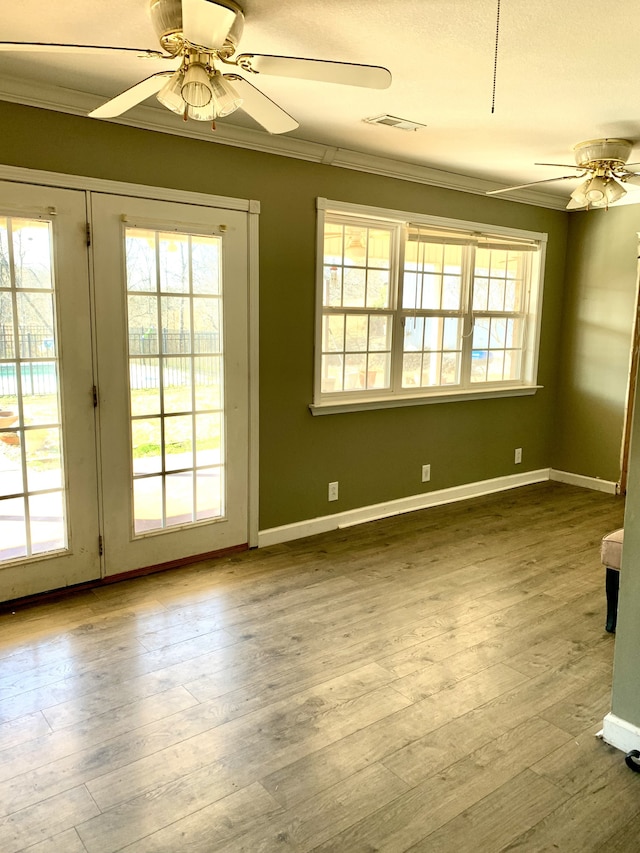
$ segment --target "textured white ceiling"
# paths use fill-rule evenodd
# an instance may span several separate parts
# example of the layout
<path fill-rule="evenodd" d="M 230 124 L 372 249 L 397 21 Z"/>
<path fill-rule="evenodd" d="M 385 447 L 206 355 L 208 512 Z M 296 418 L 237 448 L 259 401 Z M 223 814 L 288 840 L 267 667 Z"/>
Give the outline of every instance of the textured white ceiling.
<path fill-rule="evenodd" d="M 505 183 L 542 180 L 564 171 L 533 164 L 537 162 L 573 163 L 571 145 L 590 138 L 619 136 L 640 142 L 640 59 L 637 45 L 640 32 L 640 3 L 622 0 L 610 7 L 591 0 L 502 0 L 495 111 L 491 113 L 497 0 L 244 0 L 246 20 L 240 51 L 316 58 L 385 65 L 392 71 L 393 83 L 387 91 L 377 91 L 261 76 L 259 87 L 299 121 L 300 128 L 288 136 Z M 2 40 L 69 42 L 158 48 L 145 0 L 22 0 L 3 4 Z M 159 61 L 119 55 L 107 58 L 0 53 L 0 75 L 95 95 L 94 106 L 166 65 Z M 363 123 L 364 118 L 387 113 L 428 125 L 416 133 Z M 545 191 L 567 196 L 573 182 L 544 185 Z M 252 121 L 236 112 L 225 123 L 254 128 Z M 640 145 L 630 159 L 640 161 Z M 146 105 L 162 109 L 153 98 Z"/>

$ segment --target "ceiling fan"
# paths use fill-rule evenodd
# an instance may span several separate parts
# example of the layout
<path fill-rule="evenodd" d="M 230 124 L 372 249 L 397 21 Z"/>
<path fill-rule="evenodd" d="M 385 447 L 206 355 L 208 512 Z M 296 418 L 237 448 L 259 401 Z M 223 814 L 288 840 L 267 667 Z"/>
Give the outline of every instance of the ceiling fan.
<path fill-rule="evenodd" d="M 487 192 L 488 195 L 495 195 L 513 190 L 555 181 L 585 179 L 571 194 L 567 209 L 572 210 L 595 208 L 607 208 L 624 197 L 627 192 L 625 184 L 640 186 L 640 174 L 629 170 L 628 166 L 640 164 L 627 164 L 634 143 L 628 140 L 613 138 L 605 138 L 585 141 L 573 146 L 576 166 L 568 166 L 567 164 L 539 163 L 535 165 L 567 167 L 575 170 L 574 174 L 513 186 Z"/>
<path fill-rule="evenodd" d="M 166 60 L 173 63 L 171 69 L 153 74 L 92 111 L 89 115 L 96 118 L 110 118 L 118 116 L 155 94 L 162 105 L 185 118 L 214 122 L 241 108 L 269 132 L 275 134 L 287 132 L 298 128 L 298 122 L 251 83 L 245 76 L 271 75 L 378 89 L 387 88 L 391 82 L 391 73 L 385 67 L 291 57 L 251 54 L 234 56 L 243 31 L 245 13 L 233 0 L 150 0 L 151 20 L 163 50 L 87 45 L 0 41 L 0 51 L 94 54 L 134 53 L 142 57 Z"/>

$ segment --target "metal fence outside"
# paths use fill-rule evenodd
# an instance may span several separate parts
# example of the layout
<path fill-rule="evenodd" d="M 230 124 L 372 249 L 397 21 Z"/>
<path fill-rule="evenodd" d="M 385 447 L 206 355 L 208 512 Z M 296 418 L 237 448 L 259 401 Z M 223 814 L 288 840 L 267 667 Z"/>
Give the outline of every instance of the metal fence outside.
<path fill-rule="evenodd" d="M 191 380 L 194 365 L 190 354 L 198 355 L 198 370 L 195 379 L 199 385 L 213 385 L 219 382 L 218 371 L 220 348 L 220 336 L 217 331 L 195 332 L 162 329 L 159 337 L 158 330 L 130 329 L 129 340 L 129 353 L 133 358 L 130 371 L 130 386 L 136 390 L 158 387 L 159 382 L 157 357 L 160 352 L 171 359 L 171 368 L 165 371 L 165 384 L 180 385 Z M 58 387 L 57 366 L 55 360 L 46 360 L 55 358 L 55 342 L 50 328 L 43 326 L 18 327 L 17 352 L 13 325 L 0 324 L 0 357 L 5 363 L 0 362 L 0 396 L 15 396 L 18 390 L 16 357 L 19 351 L 21 360 L 20 369 L 23 395 L 48 395 L 57 393 Z"/>

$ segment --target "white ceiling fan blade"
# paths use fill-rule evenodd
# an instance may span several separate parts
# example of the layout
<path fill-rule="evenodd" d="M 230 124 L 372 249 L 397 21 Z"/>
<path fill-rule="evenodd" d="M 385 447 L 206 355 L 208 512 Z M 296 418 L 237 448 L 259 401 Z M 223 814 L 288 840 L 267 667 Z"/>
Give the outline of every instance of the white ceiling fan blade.
<path fill-rule="evenodd" d="M 284 133 L 294 130 L 299 126 L 297 121 L 269 98 L 245 79 L 236 75 L 225 75 L 229 79 L 243 101 L 241 108 L 272 134 Z"/>
<path fill-rule="evenodd" d="M 551 166 L 565 168 L 580 168 L 575 165 L 570 164 L 550 163 L 545 163 L 537 162 L 533 165 L 540 166 Z"/>
<path fill-rule="evenodd" d="M 640 186 L 640 174 L 630 173 L 632 174 L 622 176 L 621 180 L 623 184 L 630 184 L 636 186 Z"/>
<path fill-rule="evenodd" d="M 537 181 L 527 183 L 503 188 L 491 191 L 487 191 L 485 194 L 490 195 L 494 195 L 532 186 L 541 184 L 570 179 L 574 180 L 579 179 L 582 175 L 566 175 L 558 177 Z"/>
<path fill-rule="evenodd" d="M 167 80 L 174 72 L 168 71 L 155 74 L 136 84 L 100 106 L 88 114 L 91 118 L 108 118 L 117 117 L 159 91 Z"/>
<path fill-rule="evenodd" d="M 287 77 L 377 89 L 388 88 L 392 80 L 391 73 L 385 67 L 291 57 L 248 54 L 243 54 L 237 57 L 237 64 L 245 70 L 263 74 Z"/>
<path fill-rule="evenodd" d="M 144 48 L 86 45 L 54 43 L 24 42 L 0 41 L 0 51 L 11 52 L 44 53 L 57 53 L 62 54 L 75 53 L 82 54 L 109 55 L 115 52 L 130 52 L 142 56 L 156 58 L 174 58 L 167 54 L 160 51 Z"/>
<path fill-rule="evenodd" d="M 217 2 L 213 0 L 182 0 L 182 22 L 184 37 L 194 45 L 211 48 L 222 47 L 227 36 L 236 18 L 237 11 L 224 5 L 224 0 Z"/>

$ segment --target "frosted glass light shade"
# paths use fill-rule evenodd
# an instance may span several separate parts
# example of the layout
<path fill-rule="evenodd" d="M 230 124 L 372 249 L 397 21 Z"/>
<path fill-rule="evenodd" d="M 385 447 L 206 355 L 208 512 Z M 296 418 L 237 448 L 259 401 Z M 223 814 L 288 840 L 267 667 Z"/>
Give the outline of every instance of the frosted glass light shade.
<path fill-rule="evenodd" d="M 229 81 L 224 78 L 218 71 L 210 79 L 210 84 L 216 105 L 216 115 L 220 117 L 224 117 L 232 113 L 242 105 L 243 100 Z"/>
<path fill-rule="evenodd" d="M 205 67 L 199 63 L 190 63 L 184 76 L 184 80 L 181 91 L 182 96 L 184 100 L 189 106 L 199 108 L 206 106 L 212 99 L 213 95 L 209 79 L 209 75 Z"/>
<path fill-rule="evenodd" d="M 584 193 L 588 201 L 592 204 L 606 201 L 607 179 L 596 174 L 591 180 Z"/>
<path fill-rule="evenodd" d="M 618 182 L 613 179 L 606 181 L 605 196 L 603 199 L 591 203 L 593 207 L 607 207 L 611 204 L 619 200 L 626 195 L 626 190 Z"/>
<path fill-rule="evenodd" d="M 626 195 L 626 191 L 624 187 L 617 181 L 612 179 L 609 183 L 607 187 L 607 196 L 609 203 L 613 203 L 619 200 Z"/>
<path fill-rule="evenodd" d="M 570 200 L 565 209 L 574 210 L 588 207 L 589 202 L 585 194 L 585 192 L 591 182 L 588 178 L 576 188 L 571 194 Z"/>
<path fill-rule="evenodd" d="M 217 116 L 214 98 L 209 103 L 202 107 L 187 106 L 187 113 L 189 118 L 200 121 L 214 121 Z"/>
<path fill-rule="evenodd" d="M 176 113 L 181 115 L 184 113 L 185 103 L 182 94 L 182 89 L 184 81 L 184 71 L 180 67 L 168 80 L 157 95 L 158 101 L 166 107 Z"/>

